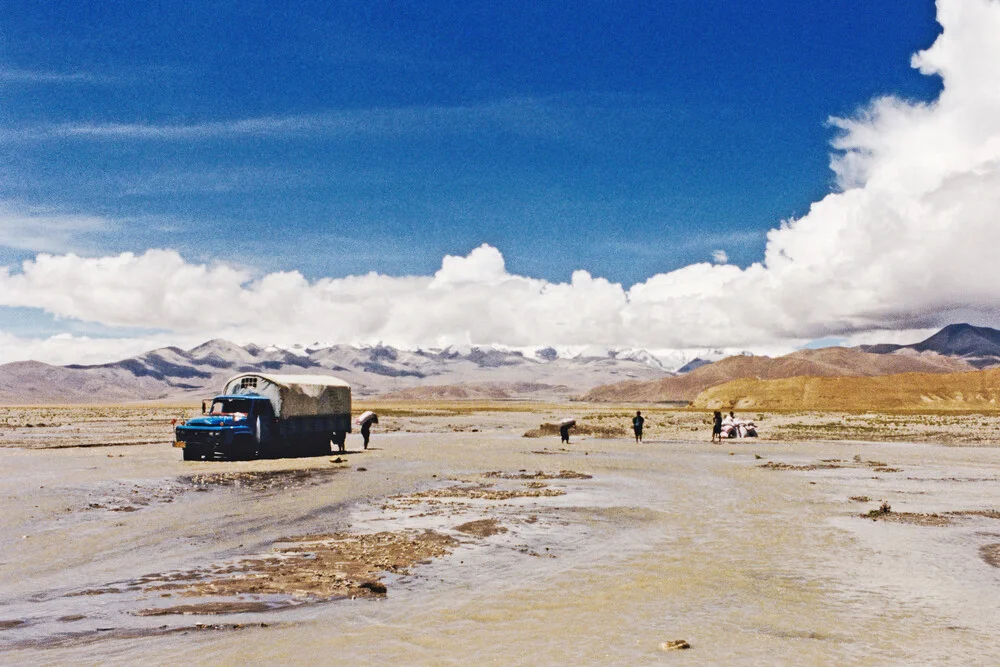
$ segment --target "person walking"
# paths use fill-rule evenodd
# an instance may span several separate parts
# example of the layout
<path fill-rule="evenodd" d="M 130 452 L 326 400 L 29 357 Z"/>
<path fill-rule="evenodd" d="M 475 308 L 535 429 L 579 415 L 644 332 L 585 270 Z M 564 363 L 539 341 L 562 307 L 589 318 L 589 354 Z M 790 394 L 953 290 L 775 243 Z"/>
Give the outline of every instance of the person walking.
<path fill-rule="evenodd" d="M 570 422 L 566 423 L 561 423 L 560 428 L 561 442 L 568 444 L 569 442 L 569 430 L 574 424 Z"/>
<path fill-rule="evenodd" d="M 360 432 L 363 438 L 364 449 L 367 450 L 369 445 L 371 426 L 378 423 L 378 415 L 370 411 L 363 414 L 359 420 L 361 424 Z"/>
<path fill-rule="evenodd" d="M 641 412 L 637 410 L 636 415 L 632 419 L 632 424 L 636 442 L 641 444 L 643 435 L 643 427 L 645 419 L 642 417 Z"/>
<path fill-rule="evenodd" d="M 372 421 L 367 421 L 360 427 L 360 432 L 363 438 L 363 446 L 366 451 L 369 445 Z"/>

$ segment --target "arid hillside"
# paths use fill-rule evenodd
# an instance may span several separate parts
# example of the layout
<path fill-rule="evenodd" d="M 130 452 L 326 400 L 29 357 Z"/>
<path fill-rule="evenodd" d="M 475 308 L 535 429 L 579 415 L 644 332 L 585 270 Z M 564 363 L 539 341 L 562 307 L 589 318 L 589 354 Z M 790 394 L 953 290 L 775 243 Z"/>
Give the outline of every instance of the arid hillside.
<path fill-rule="evenodd" d="M 916 353 L 876 354 L 848 348 L 833 347 L 813 350 L 803 350 L 778 358 L 762 356 L 734 356 L 699 368 L 687 374 L 650 381 L 631 381 L 597 387 L 583 396 L 581 400 L 597 402 L 677 402 L 692 401 L 704 390 L 739 379 L 767 380 L 797 377 L 877 376 L 904 373 L 952 373 L 975 370 L 967 362 L 933 353 Z"/>
<path fill-rule="evenodd" d="M 104 367 L 84 370 L 50 365 L 32 361 L 10 363 L 0 366 L 0 404 L 102 403 L 131 402 L 145 400 L 162 400 L 168 398 L 183 399 L 192 394 L 183 387 L 171 387 L 159 379 L 148 374 L 138 375 L 125 368 Z"/>
<path fill-rule="evenodd" d="M 912 373 L 871 377 L 800 377 L 766 380 L 744 378 L 706 389 L 693 402 L 693 407 L 708 409 L 819 410 L 869 411 L 886 410 L 971 410 L 1000 408 L 1000 368 L 980 371 L 946 374 Z"/>

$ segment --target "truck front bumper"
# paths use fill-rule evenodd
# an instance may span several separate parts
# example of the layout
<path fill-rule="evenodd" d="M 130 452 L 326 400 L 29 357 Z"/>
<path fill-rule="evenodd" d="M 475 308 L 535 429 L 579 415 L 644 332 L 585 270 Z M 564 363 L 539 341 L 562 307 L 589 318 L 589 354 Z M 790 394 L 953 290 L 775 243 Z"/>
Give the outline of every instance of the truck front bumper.
<path fill-rule="evenodd" d="M 237 436 L 236 429 L 229 428 L 219 429 L 180 427 L 175 430 L 175 440 L 173 447 L 185 450 L 185 458 L 223 459 L 232 457 L 233 453 L 232 448 Z"/>

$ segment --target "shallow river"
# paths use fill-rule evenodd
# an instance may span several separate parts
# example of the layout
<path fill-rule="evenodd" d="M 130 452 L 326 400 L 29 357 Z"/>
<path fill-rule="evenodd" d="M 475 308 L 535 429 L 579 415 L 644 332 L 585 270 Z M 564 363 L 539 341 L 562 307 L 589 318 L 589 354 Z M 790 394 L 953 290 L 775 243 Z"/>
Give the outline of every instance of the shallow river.
<path fill-rule="evenodd" d="M 987 556 L 1000 541 L 1000 493 L 1000 449 L 899 444 L 738 442 L 725 444 L 583 440 L 562 451 L 556 442 L 486 434 L 396 434 L 378 436 L 375 450 L 349 453 L 344 463 L 324 458 L 240 463 L 185 463 L 167 444 L 54 450 L 0 449 L 0 662 L 7 664 L 103 663 L 232 664 L 251 662 L 367 664 L 920 664 L 987 664 L 1000 660 L 1000 571 Z M 451 553 L 416 564 L 405 573 L 383 575 L 386 597 L 322 600 L 293 594 L 296 604 L 254 613 L 139 615 L 149 610 L 198 600 L 165 595 L 135 585 L 143 576 L 201 568 L 272 552 L 279 537 L 346 531 L 366 533 L 428 529 L 459 540 Z M 394 503 L 386 499 L 482 480 L 482 472 L 581 472 L 593 477 L 547 479 L 532 486 L 561 494 L 500 499 L 468 498 Z M 492 518 L 507 532 L 475 537 L 454 531 L 458 523 Z M 227 481 L 200 479 L 191 475 L 235 471 L 256 474 Z M 887 500 L 895 521 L 861 518 Z M 683 638 L 692 648 L 666 652 L 662 644 Z M 770 460 L 802 469 L 762 468 Z M 520 481 L 501 480 L 496 488 L 514 488 Z"/>

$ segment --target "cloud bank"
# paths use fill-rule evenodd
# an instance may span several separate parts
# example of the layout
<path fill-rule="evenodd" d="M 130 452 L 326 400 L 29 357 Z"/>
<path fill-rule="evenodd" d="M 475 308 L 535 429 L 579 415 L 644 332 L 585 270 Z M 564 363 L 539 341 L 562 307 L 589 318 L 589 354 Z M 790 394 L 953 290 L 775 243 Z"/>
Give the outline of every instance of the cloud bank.
<path fill-rule="evenodd" d="M 873 331 L 921 330 L 958 320 L 1000 325 L 1000 38 L 1000 3 L 995 0 L 938 0 L 938 18 L 944 31 L 930 48 L 915 55 L 911 64 L 925 74 L 943 78 L 943 92 L 933 104 L 913 103 L 893 97 L 879 98 L 853 117 L 830 119 L 838 130 L 831 164 L 840 188 L 812 206 L 807 214 L 768 232 L 764 260 L 745 268 L 726 264 L 723 257 L 654 276 L 629 288 L 577 270 L 568 283 L 555 283 L 509 273 L 499 250 L 485 244 L 464 256 L 447 256 L 434 276 L 393 277 L 375 274 L 309 281 L 295 271 L 256 276 L 239 267 L 190 263 L 170 249 L 96 258 L 48 254 L 0 271 L 0 306 L 35 306 L 55 315 L 114 326 L 164 329 L 184 338 L 222 337 L 263 342 L 382 342 L 405 347 L 457 344 L 546 345 L 607 345 L 658 349 L 710 347 L 762 348 L 826 337 L 870 336 Z"/>

